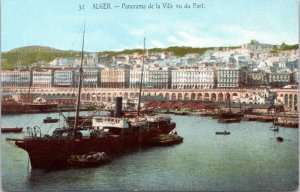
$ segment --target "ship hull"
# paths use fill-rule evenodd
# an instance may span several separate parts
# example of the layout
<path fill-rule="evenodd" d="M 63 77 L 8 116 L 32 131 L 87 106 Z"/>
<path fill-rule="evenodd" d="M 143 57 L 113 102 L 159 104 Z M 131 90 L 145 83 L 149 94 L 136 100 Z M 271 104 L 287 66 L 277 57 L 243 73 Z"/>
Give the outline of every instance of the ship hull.
<path fill-rule="evenodd" d="M 73 154 L 86 154 L 90 152 L 104 152 L 111 155 L 117 154 L 127 149 L 135 148 L 142 145 L 147 143 L 149 139 L 162 133 L 168 133 L 174 129 L 176 125 L 175 123 L 165 124 L 160 123 L 158 128 L 150 128 L 147 130 L 142 130 L 139 132 L 130 133 L 122 135 L 112 135 L 104 137 L 96 138 L 70 140 L 68 139 L 56 139 L 36 138 L 20 140 L 15 141 L 16 145 L 21 148 L 28 152 L 30 159 L 32 169 L 52 169 L 67 168 L 67 159 Z"/>
<path fill-rule="evenodd" d="M 56 104 L 35 104 L 21 103 L 15 102 L 13 103 L 2 103 L 1 108 L 2 115 L 3 114 L 13 114 L 30 113 L 49 112 L 56 110 L 58 105 Z"/>

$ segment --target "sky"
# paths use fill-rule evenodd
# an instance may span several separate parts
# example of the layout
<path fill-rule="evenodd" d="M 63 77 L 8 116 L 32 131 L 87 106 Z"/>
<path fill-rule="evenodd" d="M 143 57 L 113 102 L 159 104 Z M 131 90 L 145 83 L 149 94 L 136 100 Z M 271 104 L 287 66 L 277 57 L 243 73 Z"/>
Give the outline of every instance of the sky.
<path fill-rule="evenodd" d="M 288 44 L 298 44 L 298 0 L 292 0 L 175 0 L 109 0 L 103 1 L 93 0 L 1 0 L 1 51 L 7 51 L 20 47 L 34 45 L 46 46 L 66 50 L 81 50 L 83 26 L 85 20 L 85 51 L 95 52 L 108 50 L 115 51 L 139 48 L 143 48 L 143 39 L 146 35 L 146 48 L 177 46 L 206 47 L 231 46 L 237 46 L 255 39 L 262 43 L 277 44 L 284 42 Z M 103 2 L 110 3 L 111 9 L 94 9 L 93 6 Z M 131 5 L 145 5 L 147 9 L 127 9 Z M 174 8 L 163 8 L 163 3 L 171 3 Z M 185 4 L 189 4 L 191 8 L 185 8 Z M 79 10 L 80 6 L 84 5 L 84 9 Z M 182 5 L 182 8 L 177 8 L 176 5 Z M 150 4 L 155 6 L 149 9 Z M 156 9 L 156 4 L 161 6 Z"/>

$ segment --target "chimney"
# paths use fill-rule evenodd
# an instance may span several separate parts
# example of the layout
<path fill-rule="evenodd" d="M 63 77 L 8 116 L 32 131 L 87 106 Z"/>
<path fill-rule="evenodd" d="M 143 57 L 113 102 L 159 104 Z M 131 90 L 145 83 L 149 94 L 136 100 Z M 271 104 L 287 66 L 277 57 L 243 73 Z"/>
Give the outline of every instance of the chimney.
<path fill-rule="evenodd" d="M 116 97 L 115 110 L 115 117 L 122 117 L 122 97 Z"/>

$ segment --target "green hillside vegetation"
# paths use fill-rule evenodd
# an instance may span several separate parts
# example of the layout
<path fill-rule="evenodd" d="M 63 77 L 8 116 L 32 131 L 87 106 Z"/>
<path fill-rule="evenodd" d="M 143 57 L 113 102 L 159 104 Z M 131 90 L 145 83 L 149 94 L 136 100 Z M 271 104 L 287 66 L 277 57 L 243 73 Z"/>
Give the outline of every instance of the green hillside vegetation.
<path fill-rule="evenodd" d="M 56 58 L 63 57 L 75 58 L 80 56 L 80 51 L 67 51 L 55 49 L 49 47 L 41 46 L 28 46 L 26 47 L 19 48 L 6 52 L 2 53 L 1 58 L 2 59 L 1 66 L 2 69 L 13 69 L 21 66 L 25 67 L 29 67 L 34 63 L 41 61 L 46 62 L 50 62 Z M 174 47 L 162 48 L 156 48 L 148 49 L 149 53 L 167 52 L 173 52 L 175 56 L 179 56 L 181 57 L 189 53 L 195 53 L 202 54 L 206 52 L 204 51 L 219 49 L 217 50 L 223 51 L 227 48 L 231 49 L 235 49 L 240 48 L 240 46 L 222 47 L 208 47 L 204 48 L 184 47 L 172 46 Z M 130 54 L 137 53 L 142 54 L 144 49 L 127 49 L 122 51 L 109 51 L 97 52 L 100 54 L 108 54 L 112 56 L 123 54 Z M 295 50 L 299 48 L 298 44 L 292 45 L 288 45 L 284 43 L 278 48 L 277 46 L 273 46 L 272 52 L 277 52 L 289 50 Z"/>
<path fill-rule="evenodd" d="M 2 61 L 1 64 L 1 68 L 4 69 L 13 69 L 19 66 L 27 67 L 39 61 L 49 62 L 59 57 L 71 57 L 73 58 L 79 55 L 79 52 L 71 51 L 66 51 L 55 49 L 49 47 L 35 46 L 27 46 L 29 47 L 24 47 L 11 50 L 12 51 L 2 53 L 1 56 Z"/>
<path fill-rule="evenodd" d="M 299 44 L 289 45 L 288 45 L 283 42 L 280 46 L 279 49 L 277 46 L 273 46 L 271 52 L 273 53 L 277 53 L 283 51 L 297 50 L 299 48 Z"/>
<path fill-rule="evenodd" d="M 240 48 L 240 46 L 222 47 L 215 47 L 199 48 L 187 47 L 183 47 L 173 46 L 175 47 L 161 48 L 156 48 L 148 49 L 147 48 L 148 52 L 154 53 L 163 52 L 173 52 L 174 54 L 174 55 L 182 57 L 183 56 L 189 53 L 197 53 L 202 54 L 206 51 L 209 50 L 213 50 L 217 48 L 222 51 L 223 50 L 225 50 L 225 48 L 235 49 Z M 118 55 L 121 54 L 130 54 L 137 53 L 141 54 L 143 53 L 143 49 L 127 49 L 125 50 L 116 52 L 112 51 L 108 51 L 98 52 L 101 54 L 108 54 L 112 56 Z"/>

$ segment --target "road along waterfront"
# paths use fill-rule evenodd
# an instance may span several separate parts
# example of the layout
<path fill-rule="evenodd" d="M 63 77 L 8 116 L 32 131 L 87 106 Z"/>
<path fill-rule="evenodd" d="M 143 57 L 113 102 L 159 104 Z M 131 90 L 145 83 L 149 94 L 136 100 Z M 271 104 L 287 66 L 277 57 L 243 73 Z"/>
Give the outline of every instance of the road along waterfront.
<path fill-rule="evenodd" d="M 57 191 L 68 190 L 76 191 L 105 190 L 146 190 L 215 191 L 238 191 L 242 190 L 253 191 L 265 191 L 269 190 L 280 191 L 294 190 L 298 185 L 298 129 L 280 127 L 279 132 L 274 132 L 269 129 L 272 123 L 245 121 L 235 124 L 221 124 L 209 117 L 191 116 L 172 116 L 173 120 L 177 123 L 176 127 L 178 134 L 184 137 L 184 142 L 178 145 L 167 147 L 157 147 L 141 149 L 127 153 L 115 159 L 110 163 L 101 167 L 86 169 L 73 169 L 47 172 L 36 170 L 31 170 L 28 161 L 28 156 L 26 152 L 13 146 L 6 142 L 4 138 L 13 137 L 22 138 L 27 126 L 41 125 L 42 133 L 47 134 L 54 130 L 61 122 L 54 124 L 43 124 L 43 119 L 48 116 L 59 118 L 59 114 L 34 114 L 2 116 L 1 127 L 7 127 L 24 126 L 23 133 L 19 134 L 10 133 L 1 135 L 2 186 L 4 190 L 23 190 L 30 191 L 53 190 Z M 231 135 L 215 135 L 215 131 L 229 131 Z M 284 142 L 276 142 L 276 136 L 284 137 Z"/>

